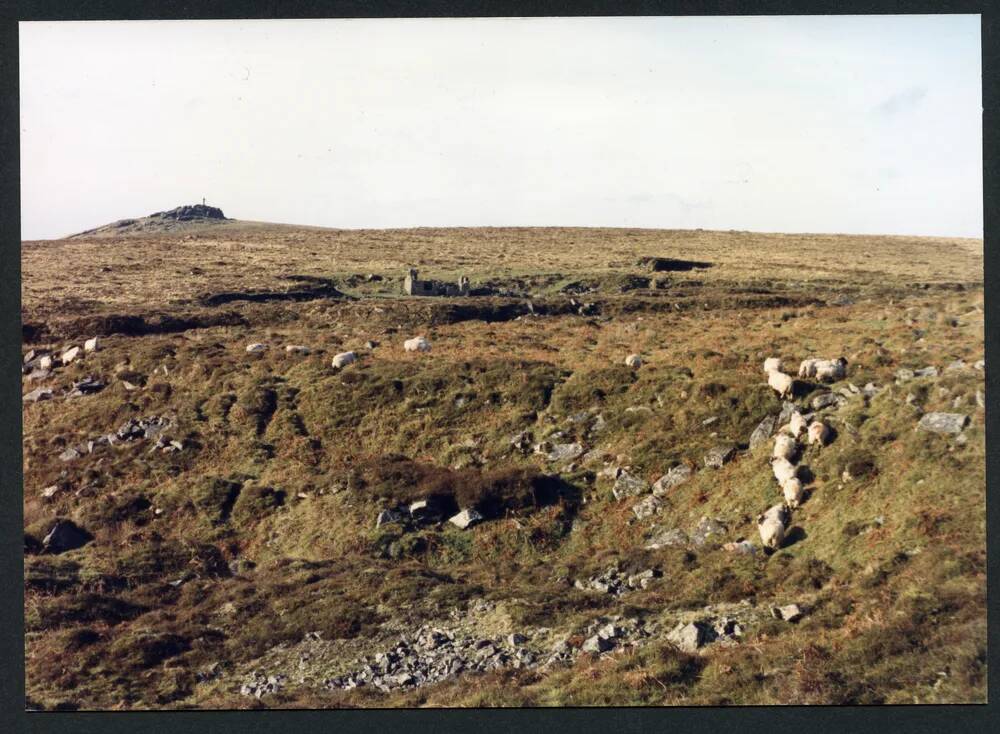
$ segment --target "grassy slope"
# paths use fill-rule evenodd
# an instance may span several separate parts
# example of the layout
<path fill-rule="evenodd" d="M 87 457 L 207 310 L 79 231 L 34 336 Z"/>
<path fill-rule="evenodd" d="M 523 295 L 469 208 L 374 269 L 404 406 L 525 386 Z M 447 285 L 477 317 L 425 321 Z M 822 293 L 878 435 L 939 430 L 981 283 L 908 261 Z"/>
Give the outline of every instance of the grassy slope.
<path fill-rule="evenodd" d="M 636 652 L 581 658 L 571 668 L 494 674 L 390 695 L 291 687 L 264 702 L 280 706 L 982 701 L 985 697 L 985 502 L 983 413 L 973 399 L 983 374 L 970 369 L 894 386 L 895 369 L 980 359 L 983 341 L 981 242 L 950 240 L 614 230 L 434 230 L 355 232 L 227 223 L 202 234 L 24 244 L 24 322 L 45 324 L 53 345 L 91 335 L 72 331 L 95 314 L 213 314 L 196 296 L 237 288 L 284 288 L 288 273 L 329 277 L 362 300 L 230 304 L 246 323 L 140 336 L 108 336 L 102 350 L 43 383 L 62 387 L 90 373 L 111 382 L 99 395 L 25 406 L 25 531 L 39 536 L 55 516 L 73 517 L 96 535 L 94 543 L 65 555 L 26 557 L 28 697 L 46 706 L 247 706 L 233 690 L 264 654 L 278 660 L 310 630 L 346 640 L 328 666 L 333 673 L 398 629 L 435 619 L 482 596 L 502 603 L 495 631 L 542 625 L 561 633 L 579 633 L 600 613 L 671 619 L 702 606 L 751 599 L 759 606 L 796 601 L 812 608 L 801 624 L 760 621 L 741 645 L 687 656 L 658 639 Z M 866 408 L 859 397 L 831 416 L 838 439 L 804 458 L 816 476 L 811 496 L 794 518 L 806 536 L 771 557 L 737 557 L 720 548 L 643 550 L 651 526 L 692 528 L 703 515 L 727 521 L 727 539 L 756 538 L 752 517 L 779 498 L 762 447 L 716 472 L 703 471 L 670 494 L 666 508 L 650 521 L 632 522 L 631 501 L 614 502 L 600 460 L 563 473 L 587 501 L 522 512 L 463 533 L 452 528 L 404 536 L 371 530 L 381 500 L 374 490 L 352 484 L 351 473 L 392 452 L 442 467 L 552 467 L 508 448 L 514 432 L 579 431 L 566 417 L 586 408 L 602 413 L 607 425 L 588 446 L 650 481 L 679 459 L 695 462 L 720 438 L 745 442 L 758 420 L 779 408 L 759 373 L 764 356 L 779 355 L 791 363 L 812 354 L 849 356 L 852 382 L 887 387 Z M 555 303 L 560 284 L 588 278 L 606 289 L 582 298 L 599 301 L 610 320 L 569 315 L 493 323 L 439 319 L 441 305 L 390 298 L 394 283 L 346 286 L 351 273 L 397 276 L 406 263 L 431 275 L 467 273 L 476 280 L 538 276 L 528 288 Z M 56 458 L 65 444 L 113 430 L 131 416 L 171 414 L 191 449 L 178 454 L 147 453 L 148 442 L 63 464 Z M 663 569 L 661 581 L 616 600 L 577 591 L 566 580 L 598 572 L 612 563 Z M 668 289 L 620 294 L 614 285 L 641 254 L 716 262 L 712 269 L 671 274 Z M 905 400 L 910 392 L 926 410 L 947 409 L 957 397 L 972 418 L 966 442 L 913 431 L 918 416 Z M 842 482 L 843 464 L 861 454 L 874 460 L 875 473 Z M 413 333 L 428 333 L 432 355 L 404 355 L 399 343 Z M 363 360 L 340 374 L 328 367 L 332 353 L 357 348 Z M 222 660 L 228 673 L 215 681 L 197 682 L 195 671 Z M 636 374 L 618 365 L 629 351 L 643 354 L 646 364 Z M 242 347 L 253 340 L 273 344 L 264 356 L 247 356 Z M 212 478 L 238 481 L 244 488 L 230 508 L 228 487 Z M 285 343 L 309 344 L 312 356 L 287 356 Z M 38 493 L 55 482 L 66 488 L 49 501 Z M 855 298 L 850 306 L 823 305 L 846 292 Z M 115 372 L 145 385 L 127 392 Z M 196 577 L 176 587 L 167 583 L 189 572 Z M 960 292 L 932 284 L 968 282 Z M 224 569 L 235 558 L 242 563 L 236 576 Z M 396 540 L 396 558 L 380 552 Z"/>

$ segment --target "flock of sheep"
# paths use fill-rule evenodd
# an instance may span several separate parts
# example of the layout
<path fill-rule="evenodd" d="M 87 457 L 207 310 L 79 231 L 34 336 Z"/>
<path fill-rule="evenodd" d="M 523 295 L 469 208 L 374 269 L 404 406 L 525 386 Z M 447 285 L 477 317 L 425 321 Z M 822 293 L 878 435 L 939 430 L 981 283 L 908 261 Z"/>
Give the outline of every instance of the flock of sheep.
<path fill-rule="evenodd" d="M 795 463 L 800 452 L 798 440 L 804 433 L 808 444 L 823 447 L 831 437 L 830 427 L 821 421 L 815 420 L 810 422 L 796 409 L 786 424 L 780 427 L 774 441 L 771 462 L 773 473 L 781 488 L 784 499 L 782 503 L 774 505 L 757 518 L 758 529 L 764 548 L 778 549 L 784 541 L 786 532 L 791 520 L 791 510 L 799 506 L 803 498 L 803 485 L 798 475 L 799 469 Z M 798 377 L 815 378 L 824 381 L 836 381 L 846 377 L 847 360 L 842 357 L 834 360 L 808 359 L 801 363 L 798 373 Z M 780 358 L 767 358 L 763 367 L 768 377 L 768 384 L 781 398 L 792 397 L 795 379 L 782 372 Z"/>

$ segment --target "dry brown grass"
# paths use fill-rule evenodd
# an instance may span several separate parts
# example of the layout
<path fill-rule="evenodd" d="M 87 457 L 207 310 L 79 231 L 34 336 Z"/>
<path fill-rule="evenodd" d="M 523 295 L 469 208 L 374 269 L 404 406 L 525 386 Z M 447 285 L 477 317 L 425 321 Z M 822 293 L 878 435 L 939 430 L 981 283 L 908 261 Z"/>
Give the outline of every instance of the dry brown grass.
<path fill-rule="evenodd" d="M 985 697 L 985 417 L 974 401 L 983 373 L 966 371 L 894 386 L 895 370 L 983 357 L 982 242 L 961 240 L 633 230 L 521 229 L 342 231 L 234 222 L 201 233 L 24 243 L 22 320 L 35 326 L 30 345 L 56 347 L 88 337 L 112 315 L 189 319 L 150 333 L 109 333 L 101 350 L 42 382 L 60 391 L 89 373 L 109 381 L 99 394 L 24 406 L 25 531 L 38 535 L 55 516 L 73 517 L 94 533 L 94 543 L 61 557 L 28 556 L 28 691 L 33 701 L 91 707 L 248 706 L 236 692 L 241 676 L 318 626 L 344 638 L 340 660 L 380 650 L 382 624 L 413 628 L 485 595 L 508 606 L 511 624 L 543 625 L 577 635 L 595 615 L 634 607 L 667 614 L 752 596 L 762 602 L 809 599 L 817 608 L 801 625 L 760 627 L 739 646 L 688 658 L 659 643 L 633 655 L 581 660 L 571 668 L 490 675 L 387 696 L 291 687 L 265 706 L 710 704 L 971 701 Z M 647 523 L 632 522 L 631 501 L 611 501 L 609 481 L 590 476 L 603 462 L 560 472 L 587 502 L 580 505 L 527 501 L 525 482 L 498 483 L 500 503 L 518 504 L 474 530 L 374 531 L 372 519 L 383 502 L 409 500 L 439 485 L 467 502 L 478 499 L 494 479 L 560 473 L 537 456 L 511 452 L 509 438 L 526 429 L 539 441 L 558 429 L 649 481 L 680 459 L 699 465 L 705 449 L 722 439 L 745 442 L 757 420 L 778 408 L 759 371 L 763 357 L 777 355 L 792 364 L 809 355 L 847 355 L 853 383 L 887 386 L 882 396 L 843 415 L 834 444 L 805 458 L 816 476 L 811 496 L 795 517 L 808 536 L 767 559 L 737 559 L 720 549 L 643 551 Z M 466 306 L 497 313 L 520 299 L 404 299 L 393 281 L 347 287 L 348 275 L 371 272 L 398 278 L 408 264 L 431 276 L 468 273 L 474 281 L 521 278 L 538 304 L 566 305 L 562 284 L 588 278 L 600 288 L 577 299 L 600 304 L 596 317 L 573 313 L 487 323 L 459 311 Z M 658 523 L 690 529 L 703 514 L 727 519 L 731 537 L 754 537 L 753 516 L 776 499 L 762 448 L 715 472 L 701 472 L 671 494 Z M 142 441 L 66 464 L 56 458 L 66 445 L 113 430 L 131 416 L 172 415 L 189 449 L 178 454 L 151 453 Z M 283 275 L 330 277 L 359 298 L 204 305 L 199 296 L 233 290 L 280 290 L 295 285 Z M 667 580 L 622 600 L 583 594 L 564 580 L 599 571 L 615 560 L 635 569 L 657 565 Z M 617 275 L 643 273 L 634 263 L 645 254 L 713 262 L 712 268 L 669 274 L 669 288 L 619 292 Z M 972 419 L 964 446 L 914 430 L 909 391 L 929 410 L 949 410 L 956 397 Z M 378 493 L 378 460 L 399 453 L 429 470 L 390 477 Z M 590 439 L 566 419 L 584 407 L 602 413 L 607 427 Z M 844 464 L 864 454 L 878 470 L 854 483 L 839 480 Z M 198 683 L 191 674 L 219 659 L 232 668 L 221 681 Z M 420 332 L 433 341 L 430 355 L 403 353 L 401 341 Z M 356 349 L 361 361 L 341 372 L 329 367 L 332 353 Z M 642 353 L 645 365 L 635 373 L 621 365 L 628 352 Z M 95 619 L 80 619 L 80 603 L 96 595 Z M 288 343 L 309 345 L 309 357 L 285 355 Z M 252 340 L 272 345 L 263 356 L 244 353 Z M 49 501 L 39 491 L 56 482 L 65 488 Z M 952 670 L 942 685 L 920 671 Z M 364 484 L 351 485 L 351 471 L 367 468 Z M 229 576 L 220 565 L 235 559 L 239 572 Z"/>

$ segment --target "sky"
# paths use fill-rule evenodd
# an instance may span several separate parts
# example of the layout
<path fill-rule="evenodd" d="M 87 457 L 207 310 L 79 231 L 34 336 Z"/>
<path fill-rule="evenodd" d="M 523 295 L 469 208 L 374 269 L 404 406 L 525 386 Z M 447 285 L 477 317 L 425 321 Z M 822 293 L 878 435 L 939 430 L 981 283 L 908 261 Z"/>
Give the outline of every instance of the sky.
<path fill-rule="evenodd" d="M 21 207 L 23 239 L 55 238 L 103 224 L 205 200 L 232 218 L 345 228 L 437 226 L 598 226 L 982 237 L 982 129 L 980 19 L 977 15 L 905 16 L 676 17 L 488 19 L 37 22 L 20 23 Z"/>

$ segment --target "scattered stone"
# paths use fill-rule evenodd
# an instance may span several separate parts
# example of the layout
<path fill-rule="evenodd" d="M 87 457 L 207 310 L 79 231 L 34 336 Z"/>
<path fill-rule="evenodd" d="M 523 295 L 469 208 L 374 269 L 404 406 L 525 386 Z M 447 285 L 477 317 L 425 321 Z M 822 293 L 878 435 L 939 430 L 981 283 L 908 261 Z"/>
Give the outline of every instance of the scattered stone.
<path fill-rule="evenodd" d="M 461 529 L 466 529 L 482 521 L 485 518 L 476 510 L 471 508 L 463 510 L 449 519 L 449 522 Z"/>
<path fill-rule="evenodd" d="M 51 370 L 54 366 L 54 357 L 50 355 L 46 355 L 41 357 L 38 362 L 38 367 L 43 370 Z"/>
<path fill-rule="evenodd" d="M 702 421 L 702 426 L 707 426 L 711 425 L 715 423 L 719 420 L 717 416 L 712 416 Z"/>
<path fill-rule="evenodd" d="M 528 642 L 528 638 L 524 635 L 519 633 L 513 633 L 507 636 L 507 643 L 511 646 L 518 646 Z"/>
<path fill-rule="evenodd" d="M 331 365 L 334 368 L 339 369 L 351 364 L 357 360 L 356 354 L 352 350 L 347 352 L 339 353 L 334 356 Z"/>
<path fill-rule="evenodd" d="M 271 693 L 276 693 L 282 689 L 287 680 L 287 676 L 281 674 L 268 676 L 263 670 L 258 670 L 253 672 L 250 678 L 244 682 L 240 689 L 241 695 L 248 696 L 252 696 L 259 699 L 264 695 Z"/>
<path fill-rule="evenodd" d="M 937 368 L 934 366 L 929 366 L 924 368 L 914 371 L 914 376 L 922 378 L 923 377 L 937 377 L 939 373 Z"/>
<path fill-rule="evenodd" d="M 672 630 L 667 634 L 667 639 L 683 651 L 691 653 L 696 652 L 706 642 L 706 633 L 705 624 L 698 622 L 685 623 L 680 623 Z"/>
<path fill-rule="evenodd" d="M 590 652 L 601 653 L 609 651 L 615 647 L 614 641 L 598 634 L 587 639 L 583 644 L 581 649 L 585 652 Z"/>
<path fill-rule="evenodd" d="M 566 462 L 574 460 L 584 453 L 584 447 L 579 443 L 562 443 L 553 446 L 546 456 L 547 460 L 551 462 Z"/>
<path fill-rule="evenodd" d="M 986 408 L 985 398 L 985 394 L 983 390 L 977 389 L 975 396 L 976 405 L 980 408 Z"/>
<path fill-rule="evenodd" d="M 749 448 L 752 450 L 764 443 L 771 437 L 778 426 L 778 416 L 767 416 L 759 423 L 752 433 L 749 439 Z"/>
<path fill-rule="evenodd" d="M 528 453 L 531 449 L 533 437 L 530 431 L 523 431 L 510 438 L 509 443 L 514 449 L 523 453 Z"/>
<path fill-rule="evenodd" d="M 895 373 L 896 383 L 901 385 L 915 378 L 915 374 L 914 370 L 907 368 L 900 368 Z"/>
<path fill-rule="evenodd" d="M 663 530 L 652 536 L 645 546 L 646 549 L 657 550 L 664 547 L 686 545 L 689 541 L 687 534 L 682 530 L 678 528 Z"/>
<path fill-rule="evenodd" d="M 949 364 L 944 368 L 944 372 L 950 372 L 963 370 L 967 368 L 967 364 L 963 360 L 959 359 L 954 361 Z"/>
<path fill-rule="evenodd" d="M 659 512 L 663 509 L 664 503 L 660 498 L 654 495 L 650 495 L 642 500 L 631 508 L 637 519 L 641 520 L 649 517 Z"/>
<path fill-rule="evenodd" d="M 687 481 L 693 474 L 691 467 L 685 463 L 681 463 L 671 469 L 654 483 L 652 489 L 653 494 L 659 497 L 664 495 L 672 489 Z"/>
<path fill-rule="evenodd" d="M 419 524 L 430 524 L 438 522 L 441 518 L 441 512 L 438 506 L 432 500 L 420 500 L 410 504 L 409 509 L 410 518 L 415 522 Z"/>
<path fill-rule="evenodd" d="M 845 401 L 843 396 L 832 393 L 827 393 L 822 395 L 817 396 L 811 401 L 811 405 L 814 410 L 820 410 L 829 407 L 842 405 Z"/>
<path fill-rule="evenodd" d="M 644 481 L 623 470 L 617 477 L 612 490 L 613 495 L 616 500 L 620 501 L 628 497 L 638 496 L 649 491 L 649 485 Z"/>
<path fill-rule="evenodd" d="M 662 575 L 660 571 L 655 569 L 647 569 L 627 577 L 626 583 L 628 587 L 632 589 L 639 588 L 643 589 L 647 588 L 654 578 L 658 578 Z"/>
<path fill-rule="evenodd" d="M 62 353 L 61 357 L 61 361 L 64 365 L 69 364 L 79 356 L 81 352 L 81 348 L 79 346 L 75 346 Z"/>
<path fill-rule="evenodd" d="M 706 517 L 703 516 L 694 530 L 691 534 L 691 541 L 694 545 L 699 546 L 705 545 L 713 535 L 722 535 L 726 532 L 726 528 L 719 520 Z"/>
<path fill-rule="evenodd" d="M 68 447 L 59 455 L 59 459 L 64 462 L 74 461 L 82 456 L 81 452 L 74 447 Z"/>
<path fill-rule="evenodd" d="M 730 444 L 725 444 L 716 446 L 709 450 L 703 458 L 704 464 L 707 468 L 711 468 L 718 469 L 733 459 L 737 450 L 737 446 Z"/>
<path fill-rule="evenodd" d="M 797 622 L 802 618 L 803 612 L 797 604 L 791 604 L 777 608 L 780 619 L 789 622 Z"/>
<path fill-rule="evenodd" d="M 115 434 L 108 434 L 111 444 L 116 440 L 127 441 L 156 438 L 161 433 L 170 425 L 170 421 L 163 417 L 154 416 L 141 419 L 131 418 L 122 425 Z"/>
<path fill-rule="evenodd" d="M 267 345 L 260 343 L 251 343 L 245 348 L 246 353 L 251 354 L 256 354 L 265 352 L 267 349 Z"/>
<path fill-rule="evenodd" d="M 977 370 L 982 371 L 985 369 L 985 360 L 981 359 L 974 363 L 973 368 Z"/>
<path fill-rule="evenodd" d="M 98 351 L 99 345 L 99 340 L 96 336 L 85 341 L 84 346 L 84 352 L 94 352 Z"/>
<path fill-rule="evenodd" d="M 22 396 L 25 403 L 32 403 L 52 399 L 53 395 L 53 391 L 51 389 L 43 388 L 38 388 Z"/>
<path fill-rule="evenodd" d="M 286 345 L 285 349 L 286 353 L 291 354 L 304 355 L 308 355 L 312 352 L 307 346 L 301 345 L 291 345 Z"/>
<path fill-rule="evenodd" d="M 957 434 L 961 433 L 969 421 L 969 417 L 965 414 L 953 413 L 931 412 L 923 415 L 918 423 L 918 428 L 926 431 L 938 433 Z"/>
<path fill-rule="evenodd" d="M 88 376 L 82 380 L 73 383 L 72 389 L 67 395 L 67 397 L 78 397 L 96 393 L 103 389 L 106 385 L 100 380 Z"/>
<path fill-rule="evenodd" d="M 59 490 L 59 485 L 51 485 L 41 490 L 41 496 L 46 499 L 52 498 Z"/>
<path fill-rule="evenodd" d="M 69 520 L 59 520 L 44 538 L 42 544 L 44 551 L 53 554 L 58 554 L 79 548 L 94 539 L 92 535 Z"/>
<path fill-rule="evenodd" d="M 392 523 L 401 523 L 407 518 L 403 511 L 396 509 L 387 509 L 380 512 L 376 519 L 376 528 L 382 527 L 384 525 Z"/>
<path fill-rule="evenodd" d="M 625 365 L 633 369 L 638 369 L 642 364 L 642 360 L 639 354 L 631 354 L 626 357 L 625 361 Z"/>
<path fill-rule="evenodd" d="M 726 551 L 744 555 L 755 555 L 758 549 L 750 542 L 744 539 L 734 542 L 728 542 L 723 545 L 723 547 Z"/>

